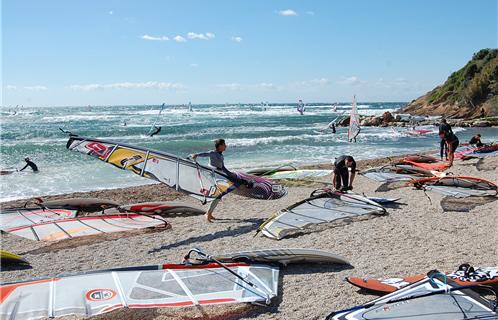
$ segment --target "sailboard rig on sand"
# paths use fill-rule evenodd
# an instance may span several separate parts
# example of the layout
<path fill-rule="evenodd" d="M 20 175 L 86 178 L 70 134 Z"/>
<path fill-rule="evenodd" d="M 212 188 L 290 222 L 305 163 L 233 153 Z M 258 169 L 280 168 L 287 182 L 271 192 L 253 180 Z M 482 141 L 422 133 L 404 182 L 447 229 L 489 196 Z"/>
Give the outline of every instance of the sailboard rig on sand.
<path fill-rule="evenodd" d="M 77 210 L 58 209 L 36 209 L 19 208 L 15 209 L 5 209 L 0 211 L 0 229 L 5 231 L 22 227 L 30 226 L 36 224 L 44 223 L 73 218 L 77 215 Z"/>
<path fill-rule="evenodd" d="M 161 114 L 165 106 L 165 103 L 163 103 L 160 108 L 159 113 L 158 113 L 154 122 L 147 133 L 148 136 L 152 136 L 158 133 L 161 129 L 161 127 L 158 127 L 156 126 L 158 121 L 159 121 Z"/>
<path fill-rule="evenodd" d="M 496 319 L 498 316 L 496 312 L 496 301 L 488 301 L 471 289 L 481 289 L 493 294 L 496 298 L 497 293 L 488 286 L 478 285 L 459 286 L 441 273 L 434 271 L 422 280 L 409 285 L 404 288 L 365 304 L 344 310 L 333 312 L 326 317 L 327 320 L 399 319 L 429 320 L 430 319 L 447 320 L 470 319 Z"/>
<path fill-rule="evenodd" d="M 453 176 L 447 176 L 445 177 L 437 177 L 414 180 L 410 182 L 418 189 L 433 191 L 441 194 L 458 198 L 463 198 L 473 196 L 496 196 L 498 193 L 498 186 L 490 182 L 483 179 L 473 177 Z"/>
<path fill-rule="evenodd" d="M 379 182 L 400 181 L 408 181 L 419 178 L 424 177 L 435 177 L 436 172 L 416 167 L 409 165 L 397 164 L 392 165 L 387 165 L 382 167 L 369 169 L 362 172 L 360 174 L 368 178 Z"/>
<path fill-rule="evenodd" d="M 277 266 L 258 264 L 234 263 L 223 264 L 214 262 L 198 265 L 170 264 L 130 267 L 87 272 L 42 279 L 35 279 L 22 282 L 6 283 L 1 285 L 0 318 L 13 320 L 20 319 L 27 320 L 72 315 L 93 316 L 124 308 L 149 308 L 194 306 L 233 303 L 250 303 L 261 302 L 269 304 L 272 298 L 277 295 L 279 270 Z"/>
<path fill-rule="evenodd" d="M 201 165 L 194 161 L 163 152 L 140 147 L 132 146 L 109 141 L 71 135 L 66 145 L 68 149 L 90 155 L 124 170 L 129 170 L 140 176 L 164 183 L 178 191 L 186 193 L 205 202 L 234 191 L 238 194 L 243 196 L 257 199 L 268 200 L 281 198 L 287 194 L 287 189 L 269 179 L 248 175 L 240 172 L 236 172 L 239 179 L 247 180 L 252 182 L 252 188 L 244 185 L 240 186 L 231 181 L 226 174 L 218 170 Z"/>
<path fill-rule="evenodd" d="M 350 120 L 348 132 L 348 141 L 351 142 L 356 142 L 356 138 L 360 132 L 360 119 L 356 103 L 356 98 L 354 95 L 353 100 L 352 107 L 350 115 Z"/>
<path fill-rule="evenodd" d="M 26 226 L 11 228 L 5 228 L 2 225 L 2 230 L 11 234 L 32 240 L 39 241 L 54 241 L 98 234 L 106 233 L 121 232 L 146 228 L 169 227 L 169 224 L 159 216 L 152 216 L 140 214 L 108 214 L 110 215 L 89 216 L 31 224 Z"/>
<path fill-rule="evenodd" d="M 263 223 L 258 229 L 267 237 L 279 240 L 283 238 L 292 232 L 301 230 L 310 225 L 331 222 L 340 219 L 372 214 L 377 215 L 382 215 L 386 214 L 386 210 L 379 204 L 365 197 L 356 194 L 336 192 L 324 189 L 318 189 L 313 192 L 310 197 L 278 212 Z"/>

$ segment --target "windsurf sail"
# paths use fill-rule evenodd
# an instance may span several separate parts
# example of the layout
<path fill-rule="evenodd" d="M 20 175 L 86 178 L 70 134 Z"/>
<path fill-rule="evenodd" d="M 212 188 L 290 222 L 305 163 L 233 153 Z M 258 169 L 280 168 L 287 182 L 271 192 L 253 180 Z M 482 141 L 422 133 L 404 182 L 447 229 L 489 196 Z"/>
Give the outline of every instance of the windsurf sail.
<path fill-rule="evenodd" d="M 279 263 L 285 265 L 292 263 L 321 263 L 350 264 L 346 259 L 338 255 L 323 250 L 296 248 L 278 248 L 276 249 L 265 249 L 215 255 L 216 259 L 223 262 L 244 262 Z"/>
<path fill-rule="evenodd" d="M 159 113 L 158 113 L 154 122 L 150 128 L 147 134 L 149 136 L 150 136 L 155 132 L 156 132 L 159 127 L 156 126 L 158 121 L 159 121 L 161 114 L 165 106 L 165 103 L 163 103 L 160 108 Z"/>
<path fill-rule="evenodd" d="M 332 174 L 332 170 L 307 169 L 298 169 L 291 171 L 284 171 L 276 172 L 266 176 L 271 179 L 277 180 L 282 179 L 294 179 L 313 178 L 324 177 Z"/>
<path fill-rule="evenodd" d="M 56 209 L 61 209 L 76 210 L 79 212 L 96 212 L 111 208 L 118 207 L 119 203 L 111 200 L 96 198 L 73 198 L 53 200 L 45 200 L 38 198 L 37 206 L 45 208 Z"/>
<path fill-rule="evenodd" d="M 346 113 L 346 110 L 344 110 L 323 128 L 323 130 L 325 130 L 329 129 L 338 122 L 338 120 L 342 119 L 344 117 L 344 113 Z"/>
<path fill-rule="evenodd" d="M 87 154 L 125 170 L 129 170 L 140 176 L 160 182 L 205 202 L 234 191 L 242 196 L 265 200 L 281 198 L 287 194 L 287 189 L 271 180 L 245 174 L 240 172 L 236 173 L 239 179 L 244 179 L 252 182 L 253 187 L 237 186 L 221 171 L 201 165 L 194 161 L 163 152 L 145 148 L 96 139 L 71 135 L 66 146 L 70 150 Z"/>
<path fill-rule="evenodd" d="M 498 267 L 473 267 L 468 264 L 462 264 L 456 271 L 444 274 L 445 276 L 453 281 L 459 286 L 474 284 L 480 284 L 498 287 Z M 384 294 L 393 292 L 403 288 L 426 277 L 425 275 L 421 274 L 413 276 L 401 277 L 381 279 L 371 278 L 347 277 L 346 281 L 355 286 L 368 291 L 380 294 Z"/>
<path fill-rule="evenodd" d="M 350 114 L 350 120 L 348 132 L 348 141 L 351 142 L 355 141 L 356 143 L 356 138 L 360 132 L 361 131 L 360 124 L 360 119 L 356 103 L 356 98 L 354 95 L 353 99 L 352 108 Z"/>
<path fill-rule="evenodd" d="M 32 240 L 39 241 L 54 241 L 98 234 L 107 233 L 120 232 L 147 228 L 164 227 L 169 227 L 169 224 L 159 216 L 152 216 L 137 214 L 113 214 L 109 215 L 88 216 L 76 218 L 38 223 L 20 227 L 12 228 L 4 228 L 3 231 L 18 236 Z"/>
<path fill-rule="evenodd" d="M 165 264 L 161 265 L 129 267 L 87 272 L 42 279 L 35 279 L 21 282 L 5 283 L 0 286 L 0 318 L 12 320 L 28 320 L 69 315 L 92 316 L 106 313 L 123 308 L 149 308 L 195 306 L 234 303 L 268 302 L 277 295 L 279 267 L 260 264 L 233 263 L 227 264 L 208 263 L 200 265 Z"/>
<path fill-rule="evenodd" d="M 386 214 L 385 208 L 373 201 L 359 195 L 348 193 L 341 193 L 323 189 L 318 189 L 313 192 L 310 197 L 278 212 L 263 223 L 258 229 L 267 237 L 279 240 L 283 238 L 292 232 L 299 231 L 310 225 L 330 222 L 341 219 L 365 215 L 382 215 Z"/>
<path fill-rule="evenodd" d="M 492 291 L 489 287 L 478 285 L 460 286 L 443 276 L 439 277 L 430 276 L 394 292 L 365 304 L 344 310 L 332 312 L 325 318 L 329 320 L 403 319 L 426 320 L 433 319 L 443 320 L 474 319 L 496 319 L 498 316 L 496 312 L 496 301 L 488 301 L 471 289 L 487 289 L 496 296 L 496 291 Z"/>
<path fill-rule="evenodd" d="M 374 168 L 366 170 L 360 173 L 362 175 L 368 178 L 379 182 L 400 181 L 409 181 L 417 178 L 418 177 L 434 177 L 434 172 L 424 169 L 416 167 L 409 165 L 395 164 L 397 165 L 388 165 L 378 168 Z"/>
<path fill-rule="evenodd" d="M 444 177 L 437 177 L 414 180 L 410 182 L 417 188 L 437 192 L 441 194 L 458 198 L 463 198 L 473 196 L 496 196 L 498 193 L 498 187 L 493 183 L 480 178 L 457 176 L 448 176 Z"/>
<path fill-rule="evenodd" d="M 76 217 L 77 210 L 58 209 L 35 209 L 17 208 L 15 209 L 5 209 L 0 211 L 0 229 L 6 231 L 6 230 L 29 226 L 37 224 L 73 218 Z"/>
<path fill-rule="evenodd" d="M 188 215 L 195 215 L 204 214 L 206 210 L 202 210 L 182 203 L 172 202 L 145 202 L 143 203 L 131 204 L 119 206 L 118 210 L 122 212 L 135 212 L 145 214 L 155 214 L 163 216 L 172 216 L 180 214 L 183 216 Z"/>
<path fill-rule="evenodd" d="M 189 112 L 193 112 L 193 110 L 191 102 L 189 102 L 188 106 L 188 110 Z"/>
<path fill-rule="evenodd" d="M 302 115 L 304 114 L 305 110 L 305 106 L 302 100 L 298 100 L 300 101 L 298 102 L 296 110 Z"/>

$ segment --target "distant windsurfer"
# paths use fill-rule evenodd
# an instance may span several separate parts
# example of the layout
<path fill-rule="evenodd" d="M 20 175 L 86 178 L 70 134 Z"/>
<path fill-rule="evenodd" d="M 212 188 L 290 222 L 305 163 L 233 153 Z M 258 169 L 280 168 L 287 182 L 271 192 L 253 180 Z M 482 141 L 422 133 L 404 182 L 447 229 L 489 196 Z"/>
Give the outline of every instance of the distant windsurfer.
<path fill-rule="evenodd" d="M 160 127 L 154 126 L 154 131 L 153 131 L 148 135 L 151 137 L 157 134 L 161 131 L 162 127 L 160 126 L 158 126 Z"/>
<path fill-rule="evenodd" d="M 475 145 L 476 147 L 480 147 L 484 146 L 484 145 L 481 140 L 481 135 L 479 134 L 477 134 L 471 138 L 469 142 L 470 145 Z"/>
<path fill-rule="evenodd" d="M 21 171 L 25 170 L 28 166 L 34 171 L 32 172 L 37 172 L 39 171 L 37 165 L 33 162 L 30 160 L 31 159 L 27 157 L 23 160 L 25 160 L 26 164 L 23 168 L 18 171 Z"/>
<path fill-rule="evenodd" d="M 330 126 L 330 129 L 332 129 L 332 133 L 334 133 L 335 135 L 336 131 L 336 127 L 334 123 L 333 122 Z"/>
<path fill-rule="evenodd" d="M 458 147 L 459 145 L 459 139 L 453 132 L 443 131 L 439 133 L 440 138 L 445 141 L 446 141 L 446 145 L 448 153 L 449 166 L 450 168 L 453 164 L 454 158 L 454 153 Z"/>
<path fill-rule="evenodd" d="M 444 155 L 446 160 L 448 160 L 448 150 L 446 141 L 444 138 L 444 134 L 442 137 L 441 133 L 445 133 L 443 134 L 449 133 L 453 134 L 453 132 L 451 126 L 447 123 L 446 119 L 443 118 L 439 126 L 439 134 L 441 138 L 440 143 L 440 157 L 442 161 L 443 159 L 443 153 Z"/>
<path fill-rule="evenodd" d="M 305 106 L 302 100 L 300 99 L 297 106 L 297 111 L 302 115 L 303 115 L 305 110 Z"/>
<path fill-rule="evenodd" d="M 356 171 L 356 162 L 352 156 L 343 155 L 335 159 L 334 164 L 335 168 L 334 166 L 333 184 L 336 190 L 341 191 L 353 190 L 353 182 L 355 177 Z M 350 168 L 351 172 L 348 172 Z"/>
<path fill-rule="evenodd" d="M 234 183 L 236 187 L 241 185 L 245 185 L 251 188 L 253 183 L 239 178 L 236 174 L 230 171 L 225 167 L 224 163 L 224 159 L 223 152 L 226 150 L 227 146 L 224 139 L 216 139 L 215 142 L 215 150 L 210 151 L 202 153 L 192 154 L 191 157 L 194 161 L 198 157 L 209 157 L 209 165 L 213 168 L 221 171 L 226 174 L 227 178 Z M 221 199 L 223 195 L 219 195 L 216 199 L 212 201 L 210 206 L 206 214 L 206 219 L 211 223 L 214 218 L 212 214 L 217 205 Z"/>

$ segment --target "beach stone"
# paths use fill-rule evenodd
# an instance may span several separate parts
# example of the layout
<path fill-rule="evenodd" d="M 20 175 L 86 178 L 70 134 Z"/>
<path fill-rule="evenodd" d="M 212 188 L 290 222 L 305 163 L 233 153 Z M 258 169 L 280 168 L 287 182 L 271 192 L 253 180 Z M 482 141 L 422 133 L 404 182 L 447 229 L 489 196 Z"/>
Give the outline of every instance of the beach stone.
<path fill-rule="evenodd" d="M 474 121 L 472 124 L 472 126 L 477 127 L 488 127 L 490 126 L 490 122 L 489 121 L 485 121 L 479 120 L 478 121 Z"/>
<path fill-rule="evenodd" d="M 388 111 L 387 111 L 385 112 L 384 112 L 382 117 L 383 119 L 383 123 L 387 123 L 386 124 L 394 121 L 395 120 L 392 114 Z"/>

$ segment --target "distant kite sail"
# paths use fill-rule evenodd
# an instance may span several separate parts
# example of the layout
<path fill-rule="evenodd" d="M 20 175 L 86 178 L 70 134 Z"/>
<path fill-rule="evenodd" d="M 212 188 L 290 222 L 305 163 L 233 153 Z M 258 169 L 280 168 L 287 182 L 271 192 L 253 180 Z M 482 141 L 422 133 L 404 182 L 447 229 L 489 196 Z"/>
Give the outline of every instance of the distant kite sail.
<path fill-rule="evenodd" d="M 138 214 L 114 214 L 110 215 L 88 216 L 70 219 L 52 221 L 14 228 L 5 228 L 4 231 L 14 235 L 37 241 L 54 241 L 98 234 L 128 231 L 147 228 L 162 227 L 168 227 L 168 223 L 159 216 L 150 216 Z"/>
<path fill-rule="evenodd" d="M 356 194 L 342 193 L 319 189 L 314 191 L 310 197 L 278 212 L 263 223 L 258 229 L 267 237 L 279 240 L 283 238 L 294 231 L 299 231 L 310 225 L 331 222 L 336 220 L 370 214 L 381 215 L 386 214 L 386 210 L 380 205 L 366 198 Z"/>
<path fill-rule="evenodd" d="M 356 98 L 354 95 L 350 117 L 350 121 L 348 133 L 348 141 L 351 142 L 355 141 L 356 138 L 360 132 L 360 119 L 356 103 Z"/>
<path fill-rule="evenodd" d="M 92 316 L 106 313 L 123 308 L 150 308 L 195 306 L 234 303 L 244 303 L 261 302 L 269 304 L 271 299 L 277 295 L 279 267 L 260 264 L 256 265 L 241 263 L 220 264 L 209 263 L 201 265 L 185 265 L 171 264 L 130 267 L 86 272 L 49 278 L 2 284 L 0 288 L 1 295 L 0 308 L 0 318 L 14 320 L 19 319 L 27 320 L 58 317 L 69 315 Z"/>

